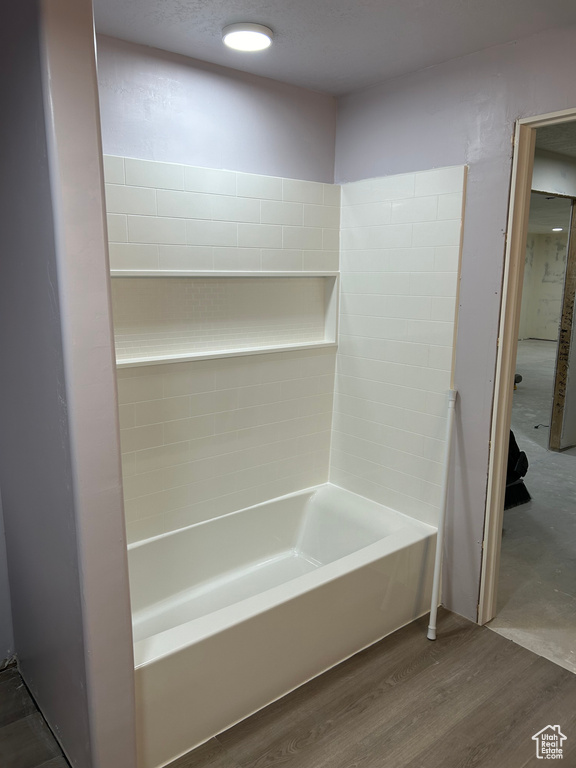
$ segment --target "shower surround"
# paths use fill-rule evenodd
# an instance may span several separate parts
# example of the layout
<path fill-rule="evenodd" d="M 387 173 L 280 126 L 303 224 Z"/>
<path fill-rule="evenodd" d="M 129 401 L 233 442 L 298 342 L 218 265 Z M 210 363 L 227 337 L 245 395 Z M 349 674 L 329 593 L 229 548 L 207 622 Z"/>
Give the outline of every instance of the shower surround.
<path fill-rule="evenodd" d="M 105 162 L 117 353 L 124 487 L 134 619 L 139 748 L 141 768 L 157 768 L 427 610 L 444 445 L 446 401 L 453 355 L 465 170 L 462 166 L 351 183 L 341 186 L 107 156 Z M 244 668 L 250 671 L 250 686 L 241 676 Z M 202 716 L 189 714 L 199 703 Z M 251 332 L 236 334 L 238 323 Z M 282 638 L 296 638 L 284 648 Z"/>
<path fill-rule="evenodd" d="M 119 277 L 112 280 L 119 362 L 136 354 L 143 361 L 147 345 L 151 364 L 119 368 L 118 377 L 126 519 L 130 542 L 224 514 L 328 480 L 335 359 L 335 306 L 330 331 L 324 325 L 338 264 L 340 189 L 333 185 L 107 156 L 105 166 L 111 266 L 114 274 L 155 273 L 159 278 Z M 207 358 L 178 363 L 169 356 L 184 350 L 186 341 L 175 350 L 174 339 L 156 338 L 194 311 L 186 301 L 205 289 L 196 307 L 198 319 L 193 349 Z M 239 344 L 246 346 L 247 331 L 237 338 L 240 324 L 250 331 L 250 355 L 218 355 L 218 350 L 237 354 Z M 141 321 L 148 313 L 152 319 L 143 339 Z M 138 327 L 139 337 L 126 332 Z M 264 348 L 273 352 L 257 355 Z"/>
<path fill-rule="evenodd" d="M 342 185 L 341 278 L 341 304 L 330 478 L 332 482 L 432 525 L 437 524 L 446 425 L 447 393 L 450 387 L 456 326 L 458 283 L 466 168 L 461 166 L 357 182 Z"/>

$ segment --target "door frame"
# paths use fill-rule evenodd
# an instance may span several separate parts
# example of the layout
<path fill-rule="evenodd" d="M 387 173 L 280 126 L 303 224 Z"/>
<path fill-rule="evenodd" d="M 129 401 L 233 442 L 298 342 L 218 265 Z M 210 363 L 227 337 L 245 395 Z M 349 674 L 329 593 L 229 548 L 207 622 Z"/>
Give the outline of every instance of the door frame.
<path fill-rule="evenodd" d="M 492 619 L 496 612 L 506 477 L 506 466 L 511 420 L 513 388 L 520 316 L 532 176 L 537 128 L 576 120 L 576 108 L 517 120 L 515 133 L 504 269 L 491 430 L 482 563 L 478 615 L 478 624 L 484 624 Z"/>

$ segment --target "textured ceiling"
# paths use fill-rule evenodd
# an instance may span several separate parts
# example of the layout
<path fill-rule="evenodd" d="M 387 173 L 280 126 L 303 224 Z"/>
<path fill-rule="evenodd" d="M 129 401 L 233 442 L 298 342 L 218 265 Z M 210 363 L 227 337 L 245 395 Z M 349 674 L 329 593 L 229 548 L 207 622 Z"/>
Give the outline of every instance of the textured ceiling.
<path fill-rule="evenodd" d="M 537 130 L 536 147 L 539 149 L 543 149 L 572 157 L 576 157 L 576 122 L 569 122 L 540 128 Z"/>
<path fill-rule="evenodd" d="M 546 29 L 576 24 L 576 2 L 572 0 L 409 0 L 94 0 L 97 31 L 101 33 L 320 91 L 339 95 L 491 46 L 522 38 Z M 220 40 L 223 26 L 239 21 L 264 23 L 275 31 L 275 43 L 267 51 L 255 54 L 243 54 L 226 49 Z"/>
<path fill-rule="evenodd" d="M 528 231 L 532 233 L 539 233 L 552 234 L 552 227 L 562 227 L 565 234 L 568 230 L 570 225 L 570 216 L 571 200 L 569 199 L 544 195 L 532 192 L 531 197 L 529 222 Z"/>

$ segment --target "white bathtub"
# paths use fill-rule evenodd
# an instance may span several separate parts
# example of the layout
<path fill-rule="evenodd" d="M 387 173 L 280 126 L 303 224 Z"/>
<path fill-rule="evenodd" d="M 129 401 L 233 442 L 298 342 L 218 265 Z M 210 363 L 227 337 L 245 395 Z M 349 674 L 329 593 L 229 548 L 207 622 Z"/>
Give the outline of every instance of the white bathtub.
<path fill-rule="evenodd" d="M 155 768 L 162 766 L 317 675 L 428 611 L 436 533 L 435 529 L 340 488 L 327 484 L 129 546 L 130 581 L 134 627 L 139 768 Z"/>

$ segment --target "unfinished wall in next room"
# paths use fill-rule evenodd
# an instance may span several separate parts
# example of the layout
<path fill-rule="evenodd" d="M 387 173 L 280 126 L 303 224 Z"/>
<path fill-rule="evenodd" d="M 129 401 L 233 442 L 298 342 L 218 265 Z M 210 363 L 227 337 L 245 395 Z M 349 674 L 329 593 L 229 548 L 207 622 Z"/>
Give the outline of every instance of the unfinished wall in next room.
<path fill-rule="evenodd" d="M 337 367 L 333 442 L 330 481 L 423 521 L 437 524 L 444 451 L 447 393 L 450 387 L 465 176 L 465 166 L 345 183 L 342 188 L 341 276 L 342 286 L 340 333 Z"/>
<path fill-rule="evenodd" d="M 557 341 L 562 307 L 568 238 L 567 232 L 547 234 L 528 233 L 519 335 L 520 340 L 530 338 Z"/>

